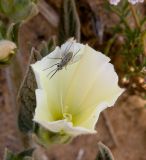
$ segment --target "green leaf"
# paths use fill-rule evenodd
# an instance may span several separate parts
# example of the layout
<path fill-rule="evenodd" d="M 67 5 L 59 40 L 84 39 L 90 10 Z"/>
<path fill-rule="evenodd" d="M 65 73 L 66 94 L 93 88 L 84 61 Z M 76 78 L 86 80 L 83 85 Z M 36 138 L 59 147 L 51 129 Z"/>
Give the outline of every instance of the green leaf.
<path fill-rule="evenodd" d="M 31 157 L 34 150 L 34 148 L 30 148 L 30 149 L 25 150 L 17 154 L 18 159 L 22 159 L 27 156 L 27 157 Z"/>
<path fill-rule="evenodd" d="M 30 66 L 30 64 L 36 62 L 36 61 L 41 59 L 42 57 L 39 52 L 36 52 L 33 48 L 32 51 L 29 62 L 27 71 L 23 81 L 20 88 L 18 95 L 19 114 L 18 117 L 18 125 L 20 130 L 25 133 L 32 132 L 34 128 L 34 122 L 32 121 L 33 117 L 33 114 L 36 107 L 36 101 L 35 90 L 37 87 L 37 86 L 34 74 Z"/>
<path fill-rule="evenodd" d="M 56 39 L 53 37 L 52 37 L 47 41 L 49 42 L 44 41 L 41 43 L 40 48 L 41 49 L 39 49 L 41 54 L 43 57 L 49 54 L 50 53 L 55 49 L 56 45 Z"/>
<path fill-rule="evenodd" d="M 114 160 L 114 158 L 111 152 L 107 146 L 106 146 L 101 142 L 98 143 L 99 152 L 96 158 L 96 160 Z"/>
<path fill-rule="evenodd" d="M 10 14 L 12 15 L 8 15 L 16 22 L 18 22 L 23 20 L 32 18 L 32 17 L 38 13 L 37 10 L 37 9 L 36 5 L 32 2 L 28 0 L 24 0 L 26 1 L 22 1 L 21 4 L 19 0 L 17 3 L 16 3 L 12 13 Z"/>
<path fill-rule="evenodd" d="M 0 22 L 0 40 L 5 39 L 6 34 L 6 30 L 7 30 L 5 25 L 1 20 Z"/>
<path fill-rule="evenodd" d="M 65 41 L 71 37 L 73 37 L 78 41 L 80 41 L 80 23 L 78 15 L 75 4 L 74 0 L 63 0 L 61 9 L 61 13 L 59 29 L 59 33 L 58 37 L 59 41 L 59 45 L 60 45 L 65 42 Z"/>
<path fill-rule="evenodd" d="M 28 149 L 21 152 L 17 154 L 15 154 L 11 151 L 7 149 L 5 149 L 5 151 L 4 160 L 24 160 L 28 157 L 31 157 L 34 150 L 34 148 L 30 148 L 32 149 Z"/>
<path fill-rule="evenodd" d="M 32 1 L 34 0 L 20 0 L 22 1 L 18 0 L 0 0 L 0 10 L 4 15 L 4 16 L 8 17 L 11 21 L 16 22 L 14 23 L 20 22 L 24 20 L 29 19 L 38 13 L 37 4 L 36 6 L 34 2 Z"/>
<path fill-rule="evenodd" d="M 14 156 L 13 152 L 9 151 L 11 150 L 5 149 L 5 151 L 4 160 L 15 160 L 15 154 Z"/>
<path fill-rule="evenodd" d="M 146 17 L 144 17 L 141 21 L 141 23 L 140 21 L 141 26 L 145 24 L 146 20 Z"/>
<path fill-rule="evenodd" d="M 48 42 L 47 45 L 48 49 L 48 53 L 52 52 L 56 47 L 56 39 L 53 37 L 51 37 Z"/>
<path fill-rule="evenodd" d="M 8 39 L 16 43 L 17 45 L 18 43 L 18 33 L 20 25 L 20 23 L 11 23 L 11 24 L 8 29 L 6 34 L 7 38 Z"/>
<path fill-rule="evenodd" d="M 14 4 L 14 0 L 0 0 L 0 4 L 2 12 L 5 14 L 10 14 L 12 11 Z"/>

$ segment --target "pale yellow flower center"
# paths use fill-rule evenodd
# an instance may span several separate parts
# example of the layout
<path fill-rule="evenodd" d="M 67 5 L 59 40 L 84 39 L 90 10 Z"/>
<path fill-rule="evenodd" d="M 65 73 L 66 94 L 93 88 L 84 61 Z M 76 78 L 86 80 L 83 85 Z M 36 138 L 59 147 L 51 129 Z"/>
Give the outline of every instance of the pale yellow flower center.
<path fill-rule="evenodd" d="M 69 122 L 73 121 L 72 120 L 72 114 L 71 114 L 67 111 L 69 110 L 69 106 L 65 105 L 67 106 L 62 106 L 62 112 L 63 118 Z"/>

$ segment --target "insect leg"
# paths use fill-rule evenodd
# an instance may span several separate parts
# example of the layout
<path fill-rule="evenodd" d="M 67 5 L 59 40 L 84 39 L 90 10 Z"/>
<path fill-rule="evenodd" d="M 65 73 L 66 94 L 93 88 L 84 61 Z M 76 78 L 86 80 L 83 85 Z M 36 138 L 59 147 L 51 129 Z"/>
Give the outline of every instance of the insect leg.
<path fill-rule="evenodd" d="M 54 66 L 60 64 L 58 63 L 55 64 L 47 68 L 43 69 L 44 72 L 46 70 L 53 67 Z"/>
<path fill-rule="evenodd" d="M 67 47 L 65 51 L 67 52 L 69 52 L 70 49 L 73 44 L 73 41 L 69 47 L 68 46 L 68 51 L 67 51 Z"/>
<path fill-rule="evenodd" d="M 51 58 L 47 57 L 49 59 L 63 59 L 61 58 L 53 58 L 49 57 Z"/>
<path fill-rule="evenodd" d="M 77 55 L 80 50 L 80 48 L 73 56 L 73 58 Z"/>

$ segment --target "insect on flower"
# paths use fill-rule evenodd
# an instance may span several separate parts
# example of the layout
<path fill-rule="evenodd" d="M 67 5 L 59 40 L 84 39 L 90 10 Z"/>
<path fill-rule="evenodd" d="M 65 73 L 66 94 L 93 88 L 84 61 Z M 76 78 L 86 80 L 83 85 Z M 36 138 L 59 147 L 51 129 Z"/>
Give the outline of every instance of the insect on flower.
<path fill-rule="evenodd" d="M 63 44 L 59 48 L 58 46 L 48 55 L 35 63 L 31 65 L 35 75 L 38 87 L 36 90 L 36 96 L 37 104 L 34 115 L 33 120 L 39 124 L 39 125 L 47 130 L 52 132 L 57 135 L 64 134 L 72 138 L 78 135 L 85 134 L 96 134 L 95 126 L 101 112 L 106 108 L 114 105 L 118 97 L 123 93 L 124 89 L 121 89 L 118 85 L 118 76 L 115 71 L 113 66 L 110 62 L 110 58 L 88 46 L 77 42 L 73 40 L 69 40 Z M 55 65 L 51 70 L 55 69 L 56 75 L 49 81 L 46 73 L 43 69 L 53 65 Z M 53 58 L 59 58 L 62 57 L 61 61 Z M 71 62 L 77 61 L 76 64 Z M 67 72 L 65 69 L 66 65 L 67 67 Z M 62 68 L 64 68 L 58 72 L 57 71 Z M 47 73 L 51 71 L 47 69 Z M 68 64 L 72 63 L 70 66 Z"/>
<path fill-rule="evenodd" d="M 74 58 L 80 50 L 80 48 L 74 55 L 74 52 L 69 50 L 71 49 L 71 48 L 73 44 L 73 43 L 72 43 L 68 45 L 60 58 L 48 58 L 51 59 L 58 59 L 61 61 L 59 62 L 55 64 L 54 64 L 48 68 L 44 69 L 45 70 L 52 68 L 53 66 L 57 66 L 58 67 L 54 69 L 46 76 L 49 76 L 53 71 L 54 73 L 50 76 L 50 80 L 59 70 L 61 70 L 65 67 L 66 69 L 67 65 L 74 63 L 78 60 L 80 59 L 78 59 L 74 60 Z"/>

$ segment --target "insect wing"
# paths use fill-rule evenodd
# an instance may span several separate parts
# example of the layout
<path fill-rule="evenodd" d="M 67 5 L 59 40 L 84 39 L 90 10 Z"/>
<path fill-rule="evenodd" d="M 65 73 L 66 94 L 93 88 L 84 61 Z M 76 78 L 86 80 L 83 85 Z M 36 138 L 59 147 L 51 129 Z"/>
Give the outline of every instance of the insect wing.
<path fill-rule="evenodd" d="M 73 59 L 67 64 L 71 64 L 70 65 L 77 62 L 81 59 L 83 55 L 77 55 L 73 57 Z"/>
<path fill-rule="evenodd" d="M 62 58 L 66 56 L 69 52 L 74 52 L 74 41 L 69 41 L 67 42 L 61 46 L 61 54 Z"/>

